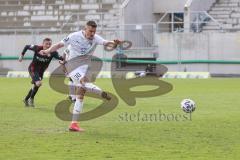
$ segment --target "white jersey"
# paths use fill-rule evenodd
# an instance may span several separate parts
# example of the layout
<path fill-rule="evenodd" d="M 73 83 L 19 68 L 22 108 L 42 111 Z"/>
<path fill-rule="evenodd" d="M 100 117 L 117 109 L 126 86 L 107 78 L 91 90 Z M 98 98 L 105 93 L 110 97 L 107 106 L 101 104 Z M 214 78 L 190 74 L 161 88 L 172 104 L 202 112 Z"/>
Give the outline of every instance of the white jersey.
<path fill-rule="evenodd" d="M 100 36 L 96 34 L 95 34 L 93 39 L 92 40 L 86 39 L 84 35 L 84 31 L 83 30 L 76 32 L 72 33 L 65 38 L 61 41 L 61 42 L 65 43 L 63 44 L 69 47 L 67 48 L 69 51 L 68 60 L 69 60 L 76 57 L 92 53 L 95 49 L 97 45 L 102 45 L 107 42 L 107 41 Z"/>

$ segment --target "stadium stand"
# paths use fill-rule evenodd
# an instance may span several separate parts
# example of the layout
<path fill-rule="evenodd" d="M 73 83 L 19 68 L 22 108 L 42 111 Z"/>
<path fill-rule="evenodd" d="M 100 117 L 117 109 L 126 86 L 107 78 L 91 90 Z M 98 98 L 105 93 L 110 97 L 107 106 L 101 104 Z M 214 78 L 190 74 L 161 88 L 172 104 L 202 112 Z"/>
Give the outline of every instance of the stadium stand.
<path fill-rule="evenodd" d="M 210 10 L 208 12 L 215 20 L 222 24 L 222 26 L 224 30 L 235 31 L 240 30 L 240 0 L 217 0 L 216 3 L 214 3 Z M 203 28 L 203 30 L 207 31 L 212 30 L 218 30 L 219 28 L 219 26 L 215 23 L 209 23 L 205 25 Z"/>
<path fill-rule="evenodd" d="M 51 31 L 56 31 L 62 29 L 72 31 L 76 25 L 80 26 L 84 24 L 88 20 L 93 19 L 98 22 L 100 26 L 105 27 L 116 27 L 119 23 L 119 9 L 121 0 L 10 0 L 6 1 L 0 1 L 0 30 L 9 29 L 47 29 Z"/>

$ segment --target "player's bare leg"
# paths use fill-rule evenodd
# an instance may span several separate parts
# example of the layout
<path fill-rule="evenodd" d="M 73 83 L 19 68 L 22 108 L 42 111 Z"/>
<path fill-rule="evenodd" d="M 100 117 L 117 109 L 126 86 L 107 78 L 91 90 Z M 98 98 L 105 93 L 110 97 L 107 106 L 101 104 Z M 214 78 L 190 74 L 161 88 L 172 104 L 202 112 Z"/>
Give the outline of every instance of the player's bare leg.
<path fill-rule="evenodd" d="M 82 132 L 85 130 L 81 128 L 80 128 L 78 123 L 80 115 L 81 112 L 83 107 L 83 103 L 84 95 L 86 91 L 85 89 L 79 86 L 78 88 L 77 86 L 77 95 L 75 105 L 74 103 L 73 115 L 71 124 L 69 128 L 69 131 Z"/>

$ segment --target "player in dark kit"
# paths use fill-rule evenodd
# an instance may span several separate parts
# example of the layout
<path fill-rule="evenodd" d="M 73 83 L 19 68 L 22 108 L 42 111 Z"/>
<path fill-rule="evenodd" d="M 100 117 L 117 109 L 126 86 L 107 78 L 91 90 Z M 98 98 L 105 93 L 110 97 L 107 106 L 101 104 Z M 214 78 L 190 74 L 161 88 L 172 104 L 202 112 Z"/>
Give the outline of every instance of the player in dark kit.
<path fill-rule="evenodd" d="M 36 94 L 39 88 L 42 84 L 42 81 L 45 70 L 47 69 L 53 57 L 59 60 L 63 63 L 64 59 L 63 57 L 59 56 L 58 52 L 53 52 L 50 56 L 44 55 L 40 55 L 38 51 L 45 50 L 51 47 L 52 43 L 52 41 L 50 38 L 46 38 L 43 40 L 43 44 L 41 46 L 35 45 L 26 45 L 23 50 L 19 58 L 19 62 L 22 62 L 24 56 L 28 49 L 34 52 L 34 54 L 33 59 L 28 68 L 29 73 L 32 79 L 32 82 L 33 86 L 29 91 L 27 95 L 23 101 L 25 104 L 25 106 L 30 106 L 34 107 L 34 97 Z"/>

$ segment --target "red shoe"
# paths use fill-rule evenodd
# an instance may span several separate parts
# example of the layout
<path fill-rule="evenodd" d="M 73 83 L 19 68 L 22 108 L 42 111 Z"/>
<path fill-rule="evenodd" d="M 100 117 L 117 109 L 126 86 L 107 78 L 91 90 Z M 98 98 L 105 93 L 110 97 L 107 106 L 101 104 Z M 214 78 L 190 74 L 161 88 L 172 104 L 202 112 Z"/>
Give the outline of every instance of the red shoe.
<path fill-rule="evenodd" d="M 82 132 L 85 130 L 81 128 L 78 126 L 78 123 L 71 123 L 70 128 L 69 126 L 69 131 L 78 132 Z"/>

